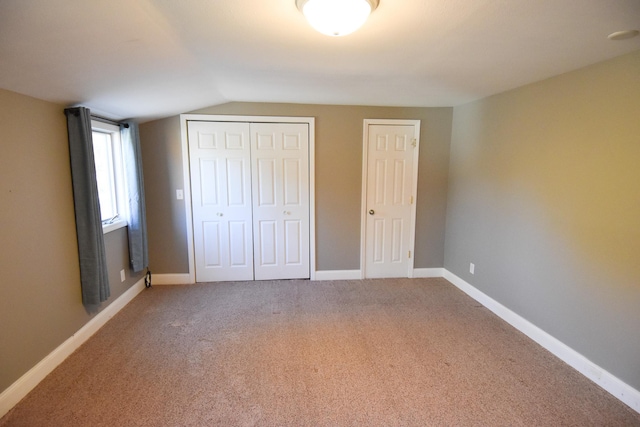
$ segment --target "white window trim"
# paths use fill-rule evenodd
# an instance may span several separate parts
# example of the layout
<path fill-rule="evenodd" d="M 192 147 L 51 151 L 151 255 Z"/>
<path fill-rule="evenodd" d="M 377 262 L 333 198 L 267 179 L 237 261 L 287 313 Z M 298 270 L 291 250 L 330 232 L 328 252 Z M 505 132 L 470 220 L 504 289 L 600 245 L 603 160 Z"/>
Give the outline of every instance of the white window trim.
<path fill-rule="evenodd" d="M 91 123 L 92 131 L 96 131 L 110 133 L 114 137 L 113 146 L 113 161 L 116 195 L 116 204 L 118 212 L 118 218 L 112 222 L 102 224 L 103 228 L 103 235 L 127 226 L 127 222 L 126 218 L 128 217 L 127 206 L 125 198 L 124 183 L 125 176 L 122 155 L 122 148 L 120 138 L 120 128 L 115 125 L 92 119 Z"/>
<path fill-rule="evenodd" d="M 109 224 L 103 224 L 103 234 L 106 234 L 110 232 L 127 226 L 127 222 L 123 219 L 119 219 Z"/>

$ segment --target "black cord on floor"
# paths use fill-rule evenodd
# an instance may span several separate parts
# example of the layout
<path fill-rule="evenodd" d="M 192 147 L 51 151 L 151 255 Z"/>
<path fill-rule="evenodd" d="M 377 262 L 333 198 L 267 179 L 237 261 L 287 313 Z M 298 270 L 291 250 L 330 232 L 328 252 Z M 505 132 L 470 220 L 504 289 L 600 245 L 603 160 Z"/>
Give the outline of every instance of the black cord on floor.
<path fill-rule="evenodd" d="M 148 268 L 147 271 L 145 278 L 145 284 L 146 288 L 150 288 L 152 285 L 151 280 L 152 282 L 152 277 L 151 272 Z"/>

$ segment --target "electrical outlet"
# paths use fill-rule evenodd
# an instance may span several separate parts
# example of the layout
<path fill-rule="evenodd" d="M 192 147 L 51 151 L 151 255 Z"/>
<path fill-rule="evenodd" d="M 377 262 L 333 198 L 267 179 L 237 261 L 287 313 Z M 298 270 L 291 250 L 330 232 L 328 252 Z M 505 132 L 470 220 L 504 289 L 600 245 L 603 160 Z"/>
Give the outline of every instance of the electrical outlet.
<path fill-rule="evenodd" d="M 124 282 L 126 278 L 125 274 L 125 270 L 123 268 L 120 272 L 121 283 L 122 282 Z"/>
<path fill-rule="evenodd" d="M 474 263 L 470 263 L 470 267 L 469 270 L 472 275 L 476 273 L 474 273 L 475 271 L 475 265 Z"/>
<path fill-rule="evenodd" d="M 183 200 L 184 196 L 183 190 L 181 189 L 177 189 L 176 192 L 176 196 L 177 200 Z"/>

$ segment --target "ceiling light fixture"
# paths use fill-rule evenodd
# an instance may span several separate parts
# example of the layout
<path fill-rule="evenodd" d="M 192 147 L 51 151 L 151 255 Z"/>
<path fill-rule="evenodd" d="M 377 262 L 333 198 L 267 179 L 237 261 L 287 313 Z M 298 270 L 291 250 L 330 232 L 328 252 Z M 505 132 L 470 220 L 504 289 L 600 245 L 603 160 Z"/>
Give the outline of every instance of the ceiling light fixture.
<path fill-rule="evenodd" d="M 323 34 L 331 36 L 341 36 L 349 34 L 355 31 L 363 25 L 371 12 L 377 8 L 380 0 L 296 0 L 296 4 L 298 8 L 305 16 L 311 26 L 318 31 Z"/>

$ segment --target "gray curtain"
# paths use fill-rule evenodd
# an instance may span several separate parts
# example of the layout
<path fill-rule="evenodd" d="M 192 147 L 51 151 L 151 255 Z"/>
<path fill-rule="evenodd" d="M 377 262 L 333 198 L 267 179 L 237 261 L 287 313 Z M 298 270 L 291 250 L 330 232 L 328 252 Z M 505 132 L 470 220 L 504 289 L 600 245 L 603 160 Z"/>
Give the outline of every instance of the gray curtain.
<path fill-rule="evenodd" d="M 123 154 L 126 178 L 126 187 L 128 206 L 128 237 L 131 268 L 135 272 L 139 272 L 148 267 L 148 255 L 145 201 L 139 135 L 137 123 L 132 122 L 120 123 Z"/>
<path fill-rule="evenodd" d="M 90 110 L 84 107 L 64 109 L 67 121 L 75 212 L 83 303 L 87 305 L 95 305 L 107 300 L 110 295 L 106 258 L 98 195 L 93 147 Z"/>

